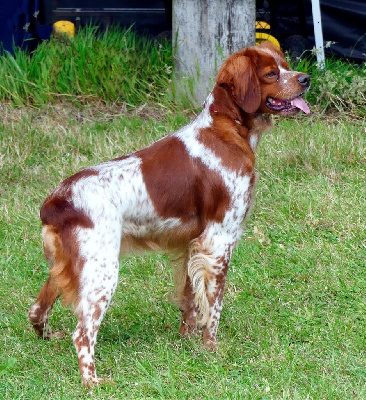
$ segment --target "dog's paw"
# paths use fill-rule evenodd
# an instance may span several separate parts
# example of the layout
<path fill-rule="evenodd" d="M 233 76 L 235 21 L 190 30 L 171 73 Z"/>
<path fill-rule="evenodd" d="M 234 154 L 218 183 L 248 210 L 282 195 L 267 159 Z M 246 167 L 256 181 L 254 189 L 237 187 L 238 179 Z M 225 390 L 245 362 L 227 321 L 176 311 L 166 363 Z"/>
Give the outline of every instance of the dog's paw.
<path fill-rule="evenodd" d="M 110 378 L 105 378 L 97 377 L 96 375 L 96 377 L 85 379 L 87 378 L 83 378 L 82 381 L 82 385 L 85 387 L 93 388 L 94 386 L 99 385 L 107 384 L 111 385 L 115 385 L 115 381 L 114 383 Z"/>
<path fill-rule="evenodd" d="M 216 341 L 210 340 L 206 340 L 208 341 L 204 341 L 204 347 L 211 352 L 216 352 L 218 349 L 218 343 Z"/>

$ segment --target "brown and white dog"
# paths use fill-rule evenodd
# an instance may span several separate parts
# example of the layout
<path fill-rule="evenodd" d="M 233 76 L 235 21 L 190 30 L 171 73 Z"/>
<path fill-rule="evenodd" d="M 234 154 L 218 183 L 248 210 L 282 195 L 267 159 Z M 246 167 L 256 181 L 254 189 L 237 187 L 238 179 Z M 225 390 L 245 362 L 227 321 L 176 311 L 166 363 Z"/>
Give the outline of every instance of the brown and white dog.
<path fill-rule="evenodd" d="M 79 320 L 73 336 L 83 385 L 101 382 L 95 370 L 94 352 L 98 330 L 117 286 L 120 255 L 132 249 L 162 250 L 182 254 L 184 260 L 175 272 L 176 295 L 182 314 L 179 334 L 186 336 L 197 332 L 197 324 L 202 327 L 204 345 L 210 349 L 216 349 L 216 337 L 221 312 L 226 276 L 232 252 L 240 236 L 243 222 L 250 209 L 257 177 L 254 169 L 255 159 L 254 153 L 263 131 L 270 127 L 269 114 L 291 115 L 299 111 L 310 113 L 309 106 L 299 97 L 310 87 L 310 78 L 307 74 L 291 71 L 281 52 L 268 43 L 261 46 L 244 49 L 230 56 L 219 71 L 214 89 L 208 97 L 201 112 L 193 122 L 144 149 L 83 170 L 62 182 L 45 201 L 41 209 L 42 231 L 45 255 L 50 265 L 49 277 L 29 313 L 29 319 L 39 336 L 47 340 L 58 334 L 51 329 L 48 323 L 50 311 L 56 299 L 62 294 L 64 303 L 72 305 Z"/>

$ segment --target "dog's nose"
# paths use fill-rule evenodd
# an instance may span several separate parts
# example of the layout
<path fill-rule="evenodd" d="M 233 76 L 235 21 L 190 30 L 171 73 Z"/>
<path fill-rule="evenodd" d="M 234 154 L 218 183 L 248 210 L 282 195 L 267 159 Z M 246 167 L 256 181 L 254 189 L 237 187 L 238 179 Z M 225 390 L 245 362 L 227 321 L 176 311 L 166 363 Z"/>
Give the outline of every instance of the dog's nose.
<path fill-rule="evenodd" d="M 298 80 L 299 84 L 305 87 L 308 87 L 310 84 L 310 76 L 306 74 L 301 74 L 298 78 Z"/>

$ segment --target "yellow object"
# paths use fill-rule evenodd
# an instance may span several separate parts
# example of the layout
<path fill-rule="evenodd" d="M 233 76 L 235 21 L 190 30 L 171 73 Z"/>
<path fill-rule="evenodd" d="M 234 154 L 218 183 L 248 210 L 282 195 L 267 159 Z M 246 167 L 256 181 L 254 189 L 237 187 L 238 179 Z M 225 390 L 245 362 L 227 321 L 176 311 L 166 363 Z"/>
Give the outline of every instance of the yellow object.
<path fill-rule="evenodd" d="M 61 37 L 65 36 L 69 38 L 73 38 L 75 35 L 75 26 L 72 22 L 68 21 L 58 21 L 53 24 L 53 32 L 54 36 L 59 37 Z"/>
<path fill-rule="evenodd" d="M 256 21 L 255 25 L 256 29 L 264 29 L 268 30 L 270 29 L 270 25 L 264 21 Z"/>
<path fill-rule="evenodd" d="M 256 32 L 256 43 L 259 44 L 264 41 L 269 41 L 275 45 L 278 49 L 280 49 L 280 45 L 276 38 L 269 34 L 260 32 Z"/>
<path fill-rule="evenodd" d="M 275 45 L 278 49 L 280 49 L 280 45 L 276 38 L 271 35 L 268 33 L 260 32 L 256 32 L 256 43 L 259 44 L 264 41 L 269 41 Z M 270 30 L 270 25 L 267 23 L 263 21 L 256 21 L 256 29 Z"/>

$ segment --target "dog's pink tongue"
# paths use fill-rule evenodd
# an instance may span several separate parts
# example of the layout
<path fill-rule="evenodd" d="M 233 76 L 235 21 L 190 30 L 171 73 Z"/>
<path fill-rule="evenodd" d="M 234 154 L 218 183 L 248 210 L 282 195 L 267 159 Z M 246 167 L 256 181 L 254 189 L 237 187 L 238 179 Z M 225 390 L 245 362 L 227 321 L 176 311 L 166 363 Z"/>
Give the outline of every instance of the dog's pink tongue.
<path fill-rule="evenodd" d="M 302 110 L 304 113 L 309 114 L 310 114 L 310 109 L 308 105 L 305 100 L 304 100 L 300 97 L 295 97 L 297 98 L 293 99 L 293 105 L 298 108 Z"/>

